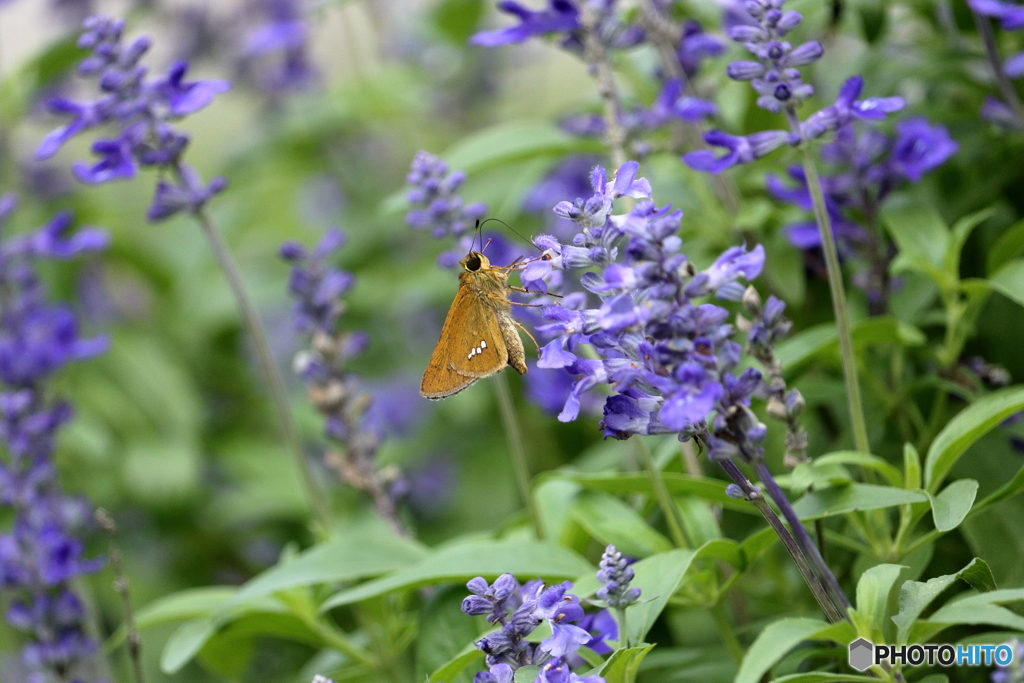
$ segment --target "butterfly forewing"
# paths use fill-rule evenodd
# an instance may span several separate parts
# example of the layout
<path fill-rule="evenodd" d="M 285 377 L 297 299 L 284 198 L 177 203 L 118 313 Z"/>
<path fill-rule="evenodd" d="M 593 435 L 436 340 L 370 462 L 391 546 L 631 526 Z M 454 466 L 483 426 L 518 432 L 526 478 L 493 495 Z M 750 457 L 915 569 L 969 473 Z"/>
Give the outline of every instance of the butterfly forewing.
<path fill-rule="evenodd" d="M 495 373 L 503 369 L 508 361 L 508 350 L 502 337 L 497 311 L 479 296 L 473 281 L 460 286 L 443 326 L 440 338 L 423 376 L 420 392 L 424 397 L 435 400 L 446 398 L 468 387 L 478 379 Z M 483 273 L 466 273 L 469 278 L 485 277 Z"/>

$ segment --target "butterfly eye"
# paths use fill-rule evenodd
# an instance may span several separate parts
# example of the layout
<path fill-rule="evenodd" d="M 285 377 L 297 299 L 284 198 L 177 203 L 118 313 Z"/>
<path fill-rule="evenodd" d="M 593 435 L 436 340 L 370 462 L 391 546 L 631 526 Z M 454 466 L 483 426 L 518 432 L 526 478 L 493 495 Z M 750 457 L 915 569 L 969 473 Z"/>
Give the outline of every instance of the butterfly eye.
<path fill-rule="evenodd" d="M 475 271 L 479 270 L 482 264 L 479 256 L 474 255 L 466 260 L 465 267 L 466 271 Z"/>

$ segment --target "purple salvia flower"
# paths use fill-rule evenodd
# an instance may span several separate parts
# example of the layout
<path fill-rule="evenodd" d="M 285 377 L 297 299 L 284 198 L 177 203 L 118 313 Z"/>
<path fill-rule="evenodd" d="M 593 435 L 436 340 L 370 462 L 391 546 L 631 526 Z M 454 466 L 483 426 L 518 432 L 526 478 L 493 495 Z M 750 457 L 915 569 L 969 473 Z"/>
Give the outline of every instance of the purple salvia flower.
<path fill-rule="evenodd" d="M 305 18 L 301 0 L 254 0 L 252 4 L 261 22 L 247 35 L 240 65 L 242 73 L 260 90 L 270 96 L 272 102 L 286 93 L 306 91 L 318 80 L 318 74 L 308 58 L 310 31 L 309 23 Z"/>
<path fill-rule="evenodd" d="M 170 172 L 157 183 L 156 195 L 147 215 L 151 221 L 163 220 L 180 211 L 198 212 L 213 195 L 224 189 L 226 182 L 219 177 L 206 186 L 195 171 L 181 161 L 189 139 L 170 124 L 207 106 L 215 96 L 229 89 L 230 83 L 219 80 L 186 81 L 187 62 L 175 62 L 165 77 L 148 78 L 146 68 L 139 63 L 152 44 L 148 38 L 138 38 L 126 45 L 123 39 L 124 21 L 97 16 L 86 20 L 78 44 L 80 48 L 91 50 L 92 54 L 81 61 L 78 70 L 81 76 L 95 80 L 100 96 L 93 102 L 77 102 L 62 98 L 51 100 L 48 107 L 56 114 L 72 116 L 70 123 L 48 134 L 36 151 L 36 159 L 50 158 L 71 138 L 97 127 L 106 126 L 116 129 L 116 137 L 97 139 L 91 149 L 100 159 L 92 164 L 77 162 L 73 168 L 75 177 L 83 183 L 98 184 L 135 177 L 139 167 L 158 167 Z"/>
<path fill-rule="evenodd" d="M 505 0 L 498 3 L 499 9 L 514 16 L 519 23 L 505 28 L 479 33 L 470 38 L 470 43 L 486 47 L 495 47 L 508 44 L 519 44 L 533 37 L 561 35 L 561 47 L 579 54 L 583 52 L 582 28 L 578 0 L 548 0 L 548 7 L 539 11 L 534 11 L 513 0 Z M 618 16 L 615 0 L 606 0 L 595 4 L 593 8 L 597 15 L 597 34 L 606 48 L 628 48 L 636 45 L 644 39 L 644 32 L 636 26 L 626 24 Z"/>
<path fill-rule="evenodd" d="M 472 232 L 476 222 L 484 217 L 488 210 L 486 204 L 477 202 L 466 205 L 458 192 L 467 177 L 463 171 L 450 171 L 447 164 L 435 155 L 425 151 L 418 151 L 412 162 L 406 180 L 411 187 L 405 196 L 410 208 L 406 215 L 406 223 L 414 229 L 429 230 L 435 239 L 454 238 L 458 245 L 455 250 L 442 254 L 438 261 L 445 267 L 455 267 L 462 256 L 469 251 L 472 243 Z M 495 263 L 501 262 L 492 258 Z"/>
<path fill-rule="evenodd" d="M 597 577 L 604 585 L 596 593 L 598 598 L 611 608 L 624 609 L 638 600 L 642 591 L 629 585 L 634 577 L 634 571 L 628 566 L 629 562 L 614 545 L 608 545 L 605 550 L 600 561 Z"/>
<path fill-rule="evenodd" d="M 337 471 L 342 480 L 363 491 L 371 497 L 378 512 L 397 535 L 405 535 L 406 530 L 398 518 L 396 501 L 390 494 L 391 477 L 378 470 L 374 457 L 383 434 L 379 419 L 367 415 L 374 398 L 363 387 L 359 378 L 347 368 L 347 363 L 366 348 L 369 339 L 363 332 L 346 332 L 338 329 L 338 323 L 346 307 L 341 297 L 354 286 L 355 278 L 351 273 L 331 266 L 327 261 L 344 245 L 344 235 L 338 228 L 327 231 L 312 251 L 295 242 L 286 242 L 280 249 L 280 256 L 292 265 L 288 288 L 293 301 L 293 320 L 296 330 L 307 337 L 307 348 L 296 354 L 293 364 L 295 371 L 306 385 L 309 399 L 324 419 L 325 436 L 342 446 L 341 452 L 328 452 L 327 463 Z"/>
<path fill-rule="evenodd" d="M 0 535 L 0 587 L 11 598 L 6 620 L 16 629 L 27 633 L 29 641 L 21 653 L 32 680 L 68 679 L 96 651 L 96 643 L 87 636 L 85 607 L 71 585 L 76 576 L 98 570 L 103 561 L 86 559 L 79 535 L 90 524 L 92 507 L 84 500 L 64 496 L 52 461 L 59 429 L 73 418 L 71 405 L 48 397 L 47 382 L 66 365 L 105 352 L 106 338 L 82 339 L 77 321 L 69 308 L 50 303 L 35 265 L 37 261 L 64 260 L 106 248 L 106 235 L 90 228 L 72 233 L 70 214 L 59 214 L 33 234 L 8 237 L 2 231 L 16 204 L 12 195 L 0 198 L 0 439 L 7 456 L 0 461 L 0 504 L 13 508 L 14 522 L 11 531 Z"/>
<path fill-rule="evenodd" d="M 711 130 L 704 134 L 704 141 L 710 145 L 727 149 L 727 154 L 717 158 L 713 152 L 706 150 L 697 150 L 684 155 L 683 160 L 693 169 L 717 174 L 737 164 L 749 163 L 770 153 L 790 141 L 790 134 L 780 130 L 765 131 L 745 136 L 733 136 L 717 130 Z"/>
<path fill-rule="evenodd" d="M 613 394 L 605 400 L 603 427 L 606 437 L 627 438 L 633 434 L 678 433 L 683 439 L 708 429 L 706 421 L 710 413 L 734 416 L 746 405 L 759 377 L 751 385 L 746 374 L 742 381 L 732 373 L 740 361 L 740 347 L 729 339 L 734 334 L 727 311 L 713 304 L 697 304 L 690 299 L 714 294 L 737 300 L 744 290 L 736 281 L 759 276 L 764 262 L 763 247 L 730 249 L 705 271 L 697 272 L 682 253 L 678 234 L 682 213 L 669 207 L 658 208 L 649 198 L 637 203 L 628 214 L 615 215 L 604 171 L 594 172 L 593 197 L 557 204 L 554 211 L 574 221 L 581 230 L 573 240 L 576 249 L 585 249 L 590 258 L 569 260 L 566 256 L 569 245 L 559 245 L 547 236 L 535 240 L 549 258 L 551 272 L 576 268 L 601 270 L 582 275 L 581 286 L 602 300 L 597 308 L 548 306 L 541 313 L 551 324 L 536 327 L 539 333 L 555 337 L 541 349 L 540 367 L 563 368 L 577 379 L 558 419 L 569 422 L 578 416 L 581 397 L 600 384 L 612 385 Z M 745 453 L 757 458 L 762 434 L 750 423 L 747 436 L 737 437 L 738 422 L 732 421 L 718 425 L 733 440 L 747 437 L 750 443 Z M 617 174 L 623 184 L 637 184 L 635 163 L 628 163 Z M 601 358 L 581 359 L 574 346 L 583 343 L 590 344 Z M 643 196 L 650 195 L 645 182 Z"/>
<path fill-rule="evenodd" d="M 512 575 L 506 573 L 490 584 L 480 576 L 466 583 L 471 593 L 463 602 L 462 609 L 467 615 L 486 616 L 489 622 L 499 624 L 501 628 L 476 642 L 476 647 L 485 653 L 488 671 L 477 673 L 475 683 L 502 683 L 511 680 L 515 671 L 529 665 L 563 666 L 563 658 L 576 652 L 581 646 L 594 640 L 594 635 L 574 622 L 580 622 L 585 616 L 578 597 L 568 592 L 572 587 L 570 581 L 546 588 L 539 580 L 520 586 Z M 548 621 L 553 635 L 536 645 L 525 639 L 544 621 Z M 603 679 L 597 678 L 594 683 L 604 683 Z"/>

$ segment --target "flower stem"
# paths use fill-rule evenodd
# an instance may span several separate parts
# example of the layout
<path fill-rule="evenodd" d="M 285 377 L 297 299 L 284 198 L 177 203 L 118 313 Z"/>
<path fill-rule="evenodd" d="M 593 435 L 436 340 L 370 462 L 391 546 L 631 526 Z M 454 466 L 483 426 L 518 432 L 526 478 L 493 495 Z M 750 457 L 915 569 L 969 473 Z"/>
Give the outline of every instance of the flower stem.
<path fill-rule="evenodd" d="M 598 33 L 598 18 L 590 3 L 583 2 L 580 8 L 585 58 L 591 73 L 595 79 L 603 106 L 603 116 L 606 127 L 606 143 L 611 153 L 613 164 L 617 169 L 626 162 L 625 143 L 625 133 L 620 122 L 621 104 L 613 74 L 607 60 L 607 56 Z"/>
<path fill-rule="evenodd" d="M 324 533 L 328 533 L 331 527 L 329 510 L 325 497 L 317 485 L 303 454 L 296 426 L 289 406 L 283 378 L 273 360 L 265 330 L 260 318 L 245 289 L 238 266 L 223 239 L 206 212 L 200 208 L 194 215 L 230 286 L 250 337 L 260 366 L 264 376 L 272 403 L 277 416 L 282 438 L 298 469 L 314 518 Z"/>
<path fill-rule="evenodd" d="M 733 629 L 729 621 L 724 602 L 720 601 L 710 608 L 710 612 L 720 632 L 723 642 L 737 664 L 742 662 L 744 655 L 744 650 Z"/>
<path fill-rule="evenodd" d="M 1021 127 L 1024 127 L 1024 106 L 1013 84 L 1004 71 L 996 43 L 993 29 L 989 18 L 980 15 L 972 9 L 973 16 L 984 45 L 986 56 L 991 67 L 999 90 L 1003 98 L 1014 113 Z"/>
<path fill-rule="evenodd" d="M 758 490 L 730 459 L 718 461 L 731 479 L 741 488 L 747 501 L 754 505 L 777 534 L 791 556 L 805 582 L 828 620 L 834 624 L 844 620 L 844 616 L 830 598 L 826 590 L 813 571 L 805 555 L 788 530 Z"/>
<path fill-rule="evenodd" d="M 843 281 L 831 224 L 815 162 L 810 149 L 805 142 L 803 149 L 803 166 L 814 209 L 825 258 L 843 369 L 855 448 L 862 453 L 871 453 L 862 403 L 857 367 L 857 363 Z"/>
<path fill-rule="evenodd" d="M 134 616 L 134 611 L 130 595 L 128 578 L 124 571 L 122 554 L 115 541 L 116 527 L 114 520 L 105 509 L 96 509 L 95 516 L 98 526 L 109 536 L 109 548 L 108 553 L 115 578 L 115 589 L 121 598 L 124 612 L 124 621 L 128 654 L 132 665 L 135 683 L 144 683 L 144 678 L 141 657 L 141 639 Z"/>
<path fill-rule="evenodd" d="M 679 548 L 690 548 L 684 533 L 678 510 L 665 484 L 660 470 L 655 463 L 648 447 L 642 437 L 634 437 L 635 449 L 641 460 L 651 480 L 653 491 L 664 516 L 674 543 Z"/>
<path fill-rule="evenodd" d="M 785 494 L 778 485 L 770 471 L 763 461 L 758 461 L 753 464 L 755 472 L 790 526 L 794 537 L 814 568 L 829 592 L 835 604 L 845 609 L 849 608 L 851 604 L 830 568 L 824 560 L 818 548 L 803 525 Z"/>
<path fill-rule="evenodd" d="M 492 383 L 495 389 L 507 442 L 520 494 L 527 508 L 529 518 L 537 538 L 543 540 L 544 532 L 531 490 L 529 466 L 524 445 L 522 430 L 520 426 L 506 375 L 502 373 L 494 374 Z"/>
<path fill-rule="evenodd" d="M 616 611 L 618 619 L 619 637 L 619 644 L 621 648 L 629 648 L 630 644 L 627 629 L 626 607 L 617 607 Z"/>

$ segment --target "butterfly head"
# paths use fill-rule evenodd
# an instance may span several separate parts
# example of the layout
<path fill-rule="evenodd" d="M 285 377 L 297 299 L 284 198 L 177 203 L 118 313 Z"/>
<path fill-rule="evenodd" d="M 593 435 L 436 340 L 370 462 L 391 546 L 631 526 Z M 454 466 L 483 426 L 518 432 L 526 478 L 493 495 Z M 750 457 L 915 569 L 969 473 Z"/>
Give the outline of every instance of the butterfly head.
<path fill-rule="evenodd" d="M 468 272 L 477 272 L 483 270 L 487 270 L 491 267 L 489 259 L 481 253 L 476 251 L 471 251 L 460 263 L 464 270 Z"/>

